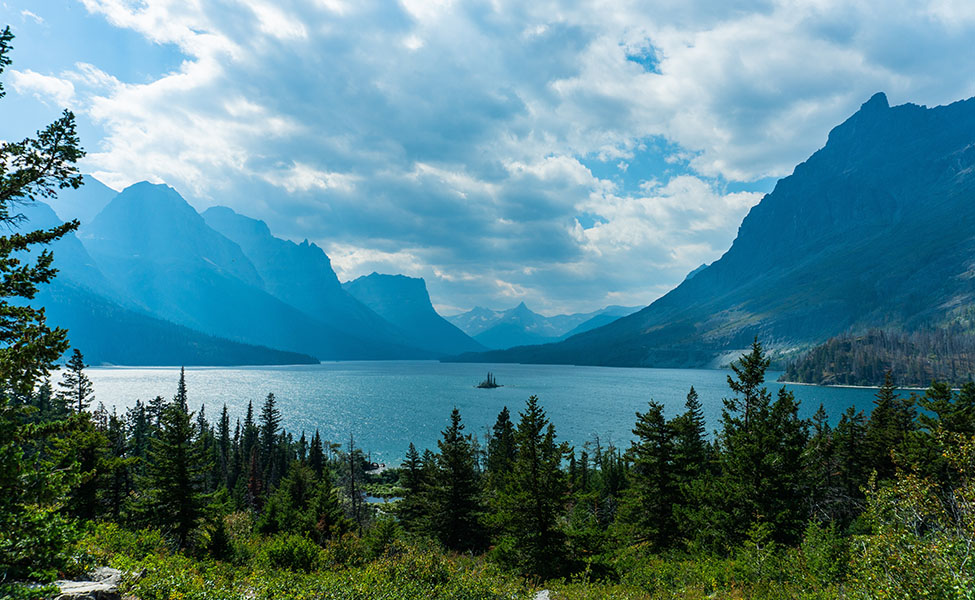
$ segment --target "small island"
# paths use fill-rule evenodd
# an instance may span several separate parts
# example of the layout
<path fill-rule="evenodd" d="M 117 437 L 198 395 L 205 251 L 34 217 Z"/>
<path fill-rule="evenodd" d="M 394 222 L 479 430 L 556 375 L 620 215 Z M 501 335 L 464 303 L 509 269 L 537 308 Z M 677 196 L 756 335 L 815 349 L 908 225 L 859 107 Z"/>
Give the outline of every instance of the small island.
<path fill-rule="evenodd" d="M 495 388 L 502 387 L 502 385 L 498 384 L 492 373 L 488 372 L 486 379 L 479 383 L 476 387 L 482 389 L 491 389 Z"/>

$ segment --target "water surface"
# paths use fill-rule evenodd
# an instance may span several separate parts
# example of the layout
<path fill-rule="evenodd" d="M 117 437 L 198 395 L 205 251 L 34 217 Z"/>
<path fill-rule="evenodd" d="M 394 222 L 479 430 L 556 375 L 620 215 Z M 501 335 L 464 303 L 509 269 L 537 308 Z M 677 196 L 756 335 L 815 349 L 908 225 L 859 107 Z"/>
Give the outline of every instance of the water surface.
<path fill-rule="evenodd" d="M 458 407 L 468 431 L 482 436 L 493 424 L 501 407 L 508 406 L 515 422 L 529 395 L 536 394 L 554 425 L 559 439 L 578 446 L 598 435 L 603 444 L 629 445 L 636 411 L 644 411 L 650 398 L 664 405 L 668 417 L 681 412 L 691 384 L 698 391 L 710 430 L 718 426 L 723 398 L 730 395 L 726 381 L 728 370 L 638 369 L 549 365 L 483 364 L 459 364 L 428 361 L 383 361 L 379 362 L 339 362 L 283 367 L 187 368 L 186 375 L 190 408 L 198 411 L 203 404 L 212 423 L 225 403 L 233 420 L 244 417 L 248 402 L 254 402 L 255 418 L 268 392 L 275 393 L 287 429 L 295 432 L 320 430 L 324 439 L 345 444 L 353 433 L 358 446 L 370 451 L 374 461 L 398 463 L 412 440 L 419 448 L 434 448 L 454 406 Z M 179 368 L 92 368 L 88 371 L 95 386 L 96 401 L 123 412 L 138 399 L 145 401 L 158 395 L 170 398 L 175 393 Z M 801 402 L 801 416 L 810 417 L 822 402 L 834 423 L 850 404 L 869 412 L 875 392 L 870 389 L 832 388 L 793 384 L 790 388 Z M 503 387 L 495 389 L 475 389 L 490 369 Z M 774 382 L 780 373 L 769 372 L 769 387 L 775 392 L 781 385 Z"/>

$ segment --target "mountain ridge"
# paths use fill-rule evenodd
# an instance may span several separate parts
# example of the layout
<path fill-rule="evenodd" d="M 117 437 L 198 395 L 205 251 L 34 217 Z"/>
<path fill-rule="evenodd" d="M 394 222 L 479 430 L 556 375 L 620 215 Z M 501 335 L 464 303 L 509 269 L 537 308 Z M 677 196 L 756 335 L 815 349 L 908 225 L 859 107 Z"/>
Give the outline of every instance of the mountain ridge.
<path fill-rule="evenodd" d="M 975 98 L 931 109 L 910 104 L 891 107 L 882 93 L 864 103 L 860 110 L 830 132 L 827 143 L 780 181 L 744 218 L 735 241 L 722 257 L 638 313 L 558 343 L 456 357 L 460 360 L 626 366 L 714 366 L 722 357 L 746 347 L 756 335 L 778 356 L 787 357 L 845 331 L 893 326 L 907 330 L 960 318 L 975 297 L 972 257 L 975 253 L 975 239 L 956 224 L 975 220 Z M 925 240 L 924 245 L 904 243 L 917 238 Z"/>

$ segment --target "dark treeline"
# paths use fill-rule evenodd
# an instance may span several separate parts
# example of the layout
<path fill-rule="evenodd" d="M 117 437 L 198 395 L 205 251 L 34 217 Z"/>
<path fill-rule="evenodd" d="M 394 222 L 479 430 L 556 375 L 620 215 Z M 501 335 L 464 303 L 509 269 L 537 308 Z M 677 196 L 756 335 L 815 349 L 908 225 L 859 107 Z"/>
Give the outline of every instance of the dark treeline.
<path fill-rule="evenodd" d="M 925 387 L 933 381 L 943 381 L 959 386 L 975 377 L 975 335 L 958 327 L 947 327 L 929 331 L 901 332 L 873 330 L 863 335 L 846 335 L 835 337 L 812 349 L 803 357 L 787 366 L 782 380 L 825 385 L 857 385 L 880 386 L 889 371 L 900 385 L 912 387 Z"/>
<path fill-rule="evenodd" d="M 850 407 L 832 428 L 822 407 L 811 421 L 798 418 L 799 403 L 784 387 L 774 394 L 763 384 L 768 361 L 759 342 L 734 365 L 722 416 L 713 440 L 708 438 L 697 393 L 690 388 L 684 412 L 667 420 L 661 404 L 652 401 L 636 417 L 633 442 L 625 449 L 593 443 L 577 449 L 561 442 L 534 395 L 517 415 L 502 409 L 485 443 L 466 431 L 459 411 L 454 409 L 436 449 L 409 448 L 401 469 L 367 475 L 369 464 L 351 439 L 344 446 L 284 430 L 273 393 L 241 420 L 231 422 L 225 406 L 211 423 L 204 410 L 190 412 L 182 372 L 173 397 L 140 402 L 122 415 L 100 408 L 88 412 L 92 393 L 81 354 L 76 351 L 56 391 L 46 382 L 26 399 L 36 425 L 71 422 L 70 432 L 39 450 L 52 465 L 76 459 L 79 478 L 67 491 L 63 517 L 82 521 L 106 520 L 132 527 L 156 527 L 187 551 L 220 558 L 228 553 L 226 516 L 244 513 L 257 534 L 293 533 L 323 545 L 348 533 L 435 540 L 447 550 L 485 555 L 513 572 L 547 578 L 571 575 L 585 569 L 602 577 L 614 577 L 611 555 L 636 544 L 657 553 L 727 554 L 749 543 L 794 546 L 814 532 L 827 531 L 838 538 L 870 528 L 861 518 L 866 506 L 866 491 L 891 479 L 908 464 L 947 493 L 959 483 L 943 454 L 940 435 L 975 435 L 975 383 L 956 391 L 938 382 L 922 395 L 899 396 L 889 378 L 878 392 L 870 417 Z M 362 493 L 381 484 L 403 498 L 384 511 L 371 510 Z"/>

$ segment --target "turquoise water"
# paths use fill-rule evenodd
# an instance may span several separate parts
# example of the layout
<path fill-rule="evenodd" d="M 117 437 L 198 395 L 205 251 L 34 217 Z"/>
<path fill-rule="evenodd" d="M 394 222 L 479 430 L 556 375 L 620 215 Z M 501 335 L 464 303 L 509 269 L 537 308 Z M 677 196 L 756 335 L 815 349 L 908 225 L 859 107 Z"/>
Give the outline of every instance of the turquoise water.
<path fill-rule="evenodd" d="M 694 385 L 700 396 L 710 430 L 717 426 L 723 398 L 729 396 L 725 370 L 637 369 L 543 365 L 444 364 L 430 361 L 392 361 L 388 362 L 342 362 L 303 366 L 223 368 L 187 368 L 186 376 L 191 409 L 198 410 L 203 404 L 212 423 L 225 403 L 233 419 L 244 416 L 248 401 L 254 401 L 255 417 L 268 391 L 276 394 L 286 428 L 294 432 L 319 430 L 325 439 L 345 444 L 353 433 L 358 446 L 370 452 L 374 461 L 394 463 L 400 460 L 412 440 L 419 448 L 434 447 L 454 405 L 458 407 L 468 431 L 482 436 L 490 429 L 503 406 L 510 407 L 514 421 L 529 395 L 537 395 L 556 429 L 558 438 L 578 446 L 598 435 L 602 444 L 628 445 L 636 411 L 644 411 L 650 398 L 663 404 L 669 417 L 681 413 L 689 386 Z M 145 401 L 157 395 L 173 397 L 178 379 L 178 368 L 92 368 L 89 372 L 95 387 L 96 401 L 123 412 L 138 399 Z M 788 386 L 801 402 L 801 415 L 809 418 L 822 402 L 834 423 L 849 405 L 870 411 L 874 390 L 809 386 Z M 495 389 L 475 389 L 490 369 L 503 387 Z M 781 386 L 773 381 L 780 373 L 769 373 L 770 389 L 776 390 Z"/>

